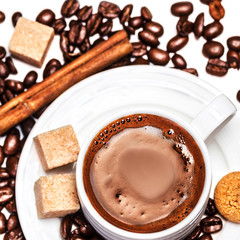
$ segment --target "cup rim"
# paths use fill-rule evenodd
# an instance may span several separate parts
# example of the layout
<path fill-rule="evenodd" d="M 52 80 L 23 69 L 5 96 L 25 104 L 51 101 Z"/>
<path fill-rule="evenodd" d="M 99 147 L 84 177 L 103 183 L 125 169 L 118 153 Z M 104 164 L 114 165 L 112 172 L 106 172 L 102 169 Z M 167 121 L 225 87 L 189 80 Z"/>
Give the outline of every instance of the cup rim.
<path fill-rule="evenodd" d="M 212 178 L 212 174 L 210 161 L 207 148 L 204 142 L 196 130 L 188 123 L 183 119 L 168 112 L 163 110 L 150 107 L 137 107 L 133 109 L 128 109 L 122 110 L 117 113 L 105 118 L 104 120 L 99 123 L 95 125 L 95 127 L 84 141 L 79 154 L 76 167 L 76 180 L 77 190 L 81 205 L 81 207 L 86 209 L 89 215 L 92 216 L 101 228 L 113 233 L 119 235 L 128 239 L 137 239 L 141 240 L 156 239 L 160 237 L 165 237 L 180 231 L 185 227 L 191 224 L 197 217 L 205 205 L 208 199 L 211 187 Z M 82 172 L 85 155 L 92 140 L 95 137 L 97 133 L 111 122 L 119 118 L 129 115 L 138 113 L 157 115 L 167 118 L 175 122 L 187 130 L 194 139 L 198 145 L 200 149 L 203 156 L 205 167 L 205 180 L 203 189 L 200 197 L 196 205 L 190 214 L 184 219 L 177 224 L 167 229 L 158 232 L 148 233 L 137 233 L 125 230 L 117 227 L 109 222 L 103 218 L 91 204 L 86 193 L 85 188 L 83 182 L 83 170 Z"/>

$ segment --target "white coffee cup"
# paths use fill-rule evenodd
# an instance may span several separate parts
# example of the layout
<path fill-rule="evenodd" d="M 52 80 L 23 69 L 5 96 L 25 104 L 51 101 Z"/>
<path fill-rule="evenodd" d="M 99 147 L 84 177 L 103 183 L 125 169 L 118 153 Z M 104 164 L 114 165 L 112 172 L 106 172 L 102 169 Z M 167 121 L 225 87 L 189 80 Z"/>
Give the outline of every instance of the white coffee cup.
<path fill-rule="evenodd" d="M 224 94 L 217 97 L 196 116 L 190 124 L 184 121 L 179 117 L 157 108 L 141 108 L 128 109 L 108 118 L 103 122 L 97 123 L 97 127 L 89 133 L 89 136 L 84 143 L 81 149 L 77 163 L 76 172 L 77 189 L 82 209 L 85 216 L 99 234 L 101 234 L 105 239 L 114 240 L 179 240 L 184 238 L 191 233 L 199 222 L 205 210 L 208 200 L 211 187 L 211 181 L 212 177 L 210 160 L 208 154 L 205 142 L 210 141 L 219 130 L 233 117 L 236 112 L 236 108 Z M 171 120 L 177 123 L 190 133 L 200 148 L 205 164 L 205 181 L 203 190 L 200 198 L 197 204 L 190 214 L 187 217 L 177 224 L 165 230 L 152 233 L 136 233 L 120 229 L 104 219 L 95 209 L 91 204 L 86 193 L 83 181 L 83 166 L 85 155 L 92 140 L 98 132 L 111 122 L 119 118 L 136 113 L 143 113 L 157 115 Z"/>

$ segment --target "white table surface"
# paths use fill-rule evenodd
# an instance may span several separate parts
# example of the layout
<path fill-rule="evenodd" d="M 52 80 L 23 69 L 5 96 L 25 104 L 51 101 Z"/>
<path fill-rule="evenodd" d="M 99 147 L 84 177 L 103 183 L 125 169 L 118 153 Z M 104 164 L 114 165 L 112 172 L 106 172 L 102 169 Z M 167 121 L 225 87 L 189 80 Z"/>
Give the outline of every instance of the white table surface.
<path fill-rule="evenodd" d="M 199 77 L 211 84 L 229 97 L 238 108 L 240 105 L 236 98 L 236 94 L 240 88 L 240 72 L 234 69 L 230 69 L 227 75 L 223 77 L 215 77 L 208 74 L 205 70 L 207 60 L 202 54 L 202 47 L 205 42 L 203 38 L 196 40 L 193 34 L 191 34 L 187 46 L 178 52 L 181 55 L 185 58 L 188 64 L 188 67 L 196 68 L 199 74 Z M 63 1 L 48 1 L 44 0 L 40 1 L 22 0 L 12 0 L 4 1 L 2 0 L 0 4 L 0 10 L 4 12 L 6 16 L 6 18 L 4 22 L 0 24 L 0 46 L 4 46 L 7 50 L 9 41 L 14 30 L 11 21 L 12 14 L 17 11 L 21 12 L 23 16 L 34 21 L 40 11 L 46 8 L 52 9 L 55 13 L 57 18 L 61 17 L 60 14 L 60 9 Z M 169 39 L 176 35 L 176 25 L 178 18 L 171 15 L 170 10 L 171 5 L 178 1 L 172 0 L 165 1 L 155 0 L 148 1 L 140 0 L 120 0 L 122 1 L 113 0 L 112 2 L 118 3 L 122 9 L 126 4 L 133 3 L 134 5 L 132 16 L 138 16 L 140 13 L 140 8 L 143 6 L 147 6 L 153 14 L 153 20 L 161 23 L 164 28 L 164 34 L 160 39 L 160 48 L 166 49 L 166 45 Z M 226 58 L 227 46 L 226 41 L 229 37 L 238 35 L 240 37 L 240 28 L 238 24 L 240 21 L 240 13 L 239 15 L 240 3 L 238 0 L 221 1 L 226 11 L 224 19 L 220 22 L 224 25 L 224 31 L 221 36 L 215 39 L 223 44 L 225 48 L 225 52 L 222 58 L 224 61 Z M 20 61 L 13 59 L 19 73 L 16 75 L 10 75 L 9 78 L 22 81 L 25 76 L 30 70 L 36 70 L 39 74 L 39 82 L 42 78 L 42 72 L 46 63 L 52 58 L 58 58 L 62 63 L 62 55 L 59 49 L 59 38 L 55 37 L 42 68 L 36 68 Z M 200 3 L 200 0 L 191 0 L 194 5 L 194 12 L 189 18 L 190 21 L 194 21 L 197 15 L 203 11 L 205 14 L 205 24 L 211 23 L 213 21 L 209 14 L 208 6 Z M 94 12 L 96 12 L 100 0 L 89 1 L 83 0 L 80 2 L 80 6 L 89 5 L 93 5 Z M 171 61 L 166 67 L 173 67 Z M 4 138 L 0 138 L 0 143 L 3 143 Z M 7 57 L 9 54 L 8 49 L 7 51 Z M 0 238 L 1 240 L 3 235 L 1 235 Z"/>

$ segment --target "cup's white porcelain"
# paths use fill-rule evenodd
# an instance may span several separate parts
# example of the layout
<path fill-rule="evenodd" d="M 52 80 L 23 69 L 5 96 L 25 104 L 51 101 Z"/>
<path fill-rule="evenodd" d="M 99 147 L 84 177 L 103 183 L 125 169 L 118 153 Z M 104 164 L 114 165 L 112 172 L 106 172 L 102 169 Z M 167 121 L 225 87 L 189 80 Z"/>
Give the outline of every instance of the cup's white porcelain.
<path fill-rule="evenodd" d="M 236 108 L 225 95 L 220 95 L 215 99 L 205 108 L 199 113 L 191 123 L 187 123 L 178 117 L 160 109 L 154 108 L 138 108 L 130 109 L 120 112 L 113 116 L 107 117 L 103 123 L 96 122 L 97 127 L 90 132 L 88 137 L 81 148 L 76 169 L 76 174 L 77 188 L 81 206 L 85 216 L 96 230 L 105 238 L 111 240 L 180 240 L 187 236 L 196 226 L 204 213 L 208 200 L 211 187 L 211 180 L 212 176 L 211 171 L 211 166 L 206 146 L 204 141 L 211 139 L 213 134 L 227 123 L 236 112 Z M 169 119 L 179 124 L 189 132 L 195 140 L 201 151 L 204 159 L 206 172 L 205 173 L 205 181 L 202 194 L 197 204 L 193 210 L 183 221 L 168 229 L 159 232 L 149 233 L 134 233 L 119 228 L 106 221 L 105 219 L 101 217 L 91 204 L 85 191 L 82 172 L 85 155 L 92 140 L 98 132 L 111 122 L 121 117 L 136 113 L 142 113 L 158 115 Z"/>

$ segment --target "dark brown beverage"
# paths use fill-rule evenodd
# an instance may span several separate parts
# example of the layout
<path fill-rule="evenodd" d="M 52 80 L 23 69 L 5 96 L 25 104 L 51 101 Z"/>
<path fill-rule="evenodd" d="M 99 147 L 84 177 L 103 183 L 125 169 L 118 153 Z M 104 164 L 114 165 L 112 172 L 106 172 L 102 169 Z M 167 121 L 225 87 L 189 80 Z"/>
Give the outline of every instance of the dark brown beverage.
<path fill-rule="evenodd" d="M 205 176 L 205 167 L 203 158 L 200 150 L 197 144 L 193 138 L 186 130 L 176 123 L 168 119 L 159 116 L 148 114 L 134 114 L 115 120 L 102 129 L 94 138 L 91 143 L 85 156 L 83 172 L 83 179 L 86 192 L 91 203 L 100 215 L 109 222 L 118 227 L 132 232 L 147 233 L 160 231 L 171 227 L 183 220 L 193 209 L 196 205 L 201 195 L 203 189 Z"/>

